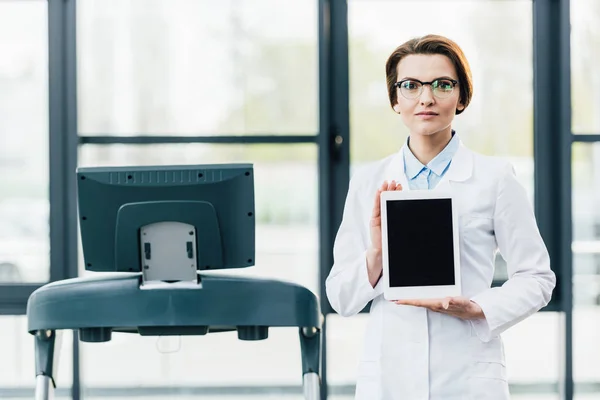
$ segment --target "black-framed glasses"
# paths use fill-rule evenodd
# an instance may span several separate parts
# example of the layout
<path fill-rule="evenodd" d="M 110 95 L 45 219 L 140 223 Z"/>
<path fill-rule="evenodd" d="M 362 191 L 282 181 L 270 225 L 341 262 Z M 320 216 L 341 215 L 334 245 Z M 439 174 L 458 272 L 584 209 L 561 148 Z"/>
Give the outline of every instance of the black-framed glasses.
<path fill-rule="evenodd" d="M 408 99 L 414 99 L 418 97 L 422 94 L 424 85 L 430 85 L 434 96 L 438 98 L 448 98 L 453 92 L 455 87 L 459 82 L 456 80 L 445 78 L 440 78 L 429 82 L 424 82 L 414 79 L 403 79 L 395 84 L 400 90 L 401 95 Z"/>

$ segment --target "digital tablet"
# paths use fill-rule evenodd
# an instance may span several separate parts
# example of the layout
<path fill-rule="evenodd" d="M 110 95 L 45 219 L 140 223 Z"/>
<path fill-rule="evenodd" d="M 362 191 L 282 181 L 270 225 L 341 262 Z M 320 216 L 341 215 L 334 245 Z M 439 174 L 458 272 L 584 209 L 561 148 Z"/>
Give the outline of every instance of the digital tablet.
<path fill-rule="evenodd" d="M 459 243 L 456 206 L 450 193 L 446 191 L 410 190 L 408 191 L 386 191 L 381 194 L 382 258 L 383 270 L 384 298 L 388 300 L 441 298 L 461 295 Z"/>

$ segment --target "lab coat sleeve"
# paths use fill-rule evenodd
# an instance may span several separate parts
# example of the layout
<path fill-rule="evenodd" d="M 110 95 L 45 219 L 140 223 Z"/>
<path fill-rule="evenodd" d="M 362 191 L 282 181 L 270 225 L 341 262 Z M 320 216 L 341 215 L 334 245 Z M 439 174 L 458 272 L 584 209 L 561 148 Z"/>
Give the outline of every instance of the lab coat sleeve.
<path fill-rule="evenodd" d="M 533 210 L 524 189 L 517 180 L 512 165 L 508 164 L 503 172 L 498 185 L 496 204 L 494 214 L 494 229 L 499 251 L 506 260 L 509 278 L 501 287 L 491 288 L 470 298 L 482 308 L 486 318 L 471 321 L 476 333 L 481 340 L 486 342 L 546 306 L 550 300 L 556 281 L 555 273 L 550 269 L 550 258 L 537 226 Z"/>
<path fill-rule="evenodd" d="M 370 301 L 383 292 L 382 279 L 373 288 L 369 282 L 366 261 L 366 252 L 370 239 L 368 229 L 368 221 L 363 221 L 365 215 L 361 211 L 359 195 L 360 195 L 356 175 L 351 181 L 344 209 L 342 221 L 336 236 L 333 249 L 334 263 L 326 281 L 326 291 L 327 297 L 333 309 L 342 316 L 352 316 L 361 311 Z"/>

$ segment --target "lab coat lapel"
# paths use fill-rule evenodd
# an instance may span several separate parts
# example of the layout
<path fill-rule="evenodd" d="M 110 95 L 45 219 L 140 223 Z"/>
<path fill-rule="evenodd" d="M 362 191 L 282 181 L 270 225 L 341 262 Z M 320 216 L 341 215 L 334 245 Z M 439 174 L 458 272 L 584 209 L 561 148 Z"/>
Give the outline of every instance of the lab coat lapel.
<path fill-rule="evenodd" d="M 454 156 L 448 169 L 438 184 L 435 189 L 449 189 L 451 182 L 461 182 L 470 178 L 472 174 L 473 164 L 473 153 L 466 147 L 461 142 L 459 148 Z M 384 180 L 390 181 L 393 180 L 402 184 L 403 190 L 411 190 L 406 177 L 404 165 L 404 149 L 406 145 L 405 143 L 397 154 L 393 156 L 385 172 Z"/>
<path fill-rule="evenodd" d="M 473 164 L 473 153 L 461 143 L 459 148 L 453 158 L 448 169 L 434 190 L 445 190 L 450 189 L 450 182 L 461 182 L 470 178 L 472 174 Z"/>
<path fill-rule="evenodd" d="M 410 190 L 406 176 L 405 172 L 404 163 L 404 150 L 405 144 L 391 159 L 385 171 L 384 180 L 390 182 L 394 180 L 402 185 L 403 190 Z"/>

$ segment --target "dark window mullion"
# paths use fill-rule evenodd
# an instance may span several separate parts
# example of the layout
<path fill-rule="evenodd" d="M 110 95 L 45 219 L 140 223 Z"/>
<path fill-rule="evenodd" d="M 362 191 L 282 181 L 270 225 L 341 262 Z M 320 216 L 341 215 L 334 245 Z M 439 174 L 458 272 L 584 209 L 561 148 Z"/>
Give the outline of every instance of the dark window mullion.
<path fill-rule="evenodd" d="M 327 329 L 327 314 L 333 312 L 325 294 L 325 280 L 333 264 L 332 248 L 338 227 L 341 222 L 344 205 L 349 182 L 350 160 L 349 142 L 350 142 L 348 34 L 348 5 L 346 1 L 326 0 L 319 0 L 319 134 L 318 138 L 319 154 L 319 242 L 320 246 L 319 259 L 320 266 L 319 271 L 321 310 L 325 317 L 322 329 L 321 398 L 326 399 L 328 394 Z"/>
<path fill-rule="evenodd" d="M 282 135 L 259 135 L 237 136 L 160 136 L 79 136 L 79 144 L 94 144 L 98 145 L 121 144 L 167 144 L 190 143 L 234 144 L 292 144 L 317 143 L 317 135 L 293 135 L 288 136 Z"/>
<path fill-rule="evenodd" d="M 534 94 L 534 143 L 535 207 L 541 233 L 548 247 L 553 269 L 557 276 L 557 285 L 550 305 L 563 312 L 560 319 L 561 357 L 562 362 L 559 383 L 562 400 L 572 400 L 574 395 L 573 368 L 572 286 L 571 167 L 571 146 L 573 139 L 571 124 L 570 49 L 570 0 L 540 1 L 535 0 L 533 4 Z"/>
<path fill-rule="evenodd" d="M 26 284 L 10 284 L 0 284 L 0 315 L 25 315 L 27 302 L 29 297 L 36 289 L 40 287 L 44 283 L 34 284 L 36 283 Z"/>
<path fill-rule="evenodd" d="M 50 209 L 50 281 L 77 277 L 77 209 L 74 173 L 77 162 L 77 102 L 76 75 L 77 71 L 76 50 L 76 0 L 48 0 L 49 102 L 49 139 Z M 78 340 L 74 332 L 72 363 L 73 373 L 71 391 L 71 400 L 79 400 L 81 395 L 80 385 Z"/>
<path fill-rule="evenodd" d="M 600 134 L 573 134 L 572 137 L 573 142 L 578 142 L 589 143 L 600 142 Z"/>

